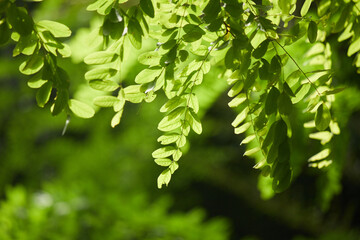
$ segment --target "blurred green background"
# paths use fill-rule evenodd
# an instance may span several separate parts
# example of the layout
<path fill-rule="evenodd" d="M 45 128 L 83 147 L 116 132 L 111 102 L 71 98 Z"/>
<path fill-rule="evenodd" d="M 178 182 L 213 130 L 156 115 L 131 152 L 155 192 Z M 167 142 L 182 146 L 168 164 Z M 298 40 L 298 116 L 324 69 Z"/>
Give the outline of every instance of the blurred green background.
<path fill-rule="evenodd" d="M 93 119 L 87 120 L 72 118 L 65 135 L 61 135 L 67 116 L 52 117 L 48 110 L 36 107 L 35 92 L 26 85 L 27 77 L 17 72 L 22 58 L 12 58 L 13 45 L 0 47 L 0 239 L 123 239 L 127 240 L 146 239 L 214 239 L 360 239 L 360 96 L 359 88 L 360 78 L 346 56 L 346 45 L 336 45 L 336 36 L 329 36 L 333 44 L 334 85 L 347 86 L 346 90 L 337 95 L 334 111 L 343 133 L 335 137 L 333 146 L 336 150 L 334 164 L 323 170 L 308 168 L 306 161 L 319 146 L 318 142 L 308 139 L 303 126 L 295 126 L 292 146 L 296 168 L 294 180 L 290 189 L 281 194 L 273 195 L 265 178 L 259 178 L 259 171 L 253 169 L 254 160 L 242 157 L 245 148 L 239 146 L 242 136 L 235 136 L 230 124 L 236 114 L 227 108 L 226 81 L 217 81 L 220 70 L 216 69 L 206 77 L 207 91 L 199 92 L 199 97 L 204 106 L 203 127 L 204 131 L 201 136 L 190 135 L 191 148 L 181 160 L 180 168 L 173 177 L 169 186 L 160 190 L 156 188 L 156 178 L 162 169 L 154 163 L 150 153 L 159 146 L 156 140 L 160 134 L 156 127 L 162 116 L 158 109 L 164 102 L 164 96 L 159 96 L 152 104 L 126 105 L 122 121 L 114 130 L 109 126 L 113 113 L 111 109 L 100 110 Z M 90 94 L 102 94 L 89 89 L 83 76 L 87 68 L 81 60 L 91 48 L 81 44 L 87 36 L 89 25 L 99 23 L 91 13 L 85 11 L 88 1 L 54 0 L 28 5 L 35 20 L 48 19 L 62 22 L 71 28 L 75 37 L 69 42 L 73 52 L 73 58 L 61 61 L 60 65 L 66 69 L 71 77 L 72 91 L 79 98 L 90 100 Z M 136 54 L 125 63 L 123 76 L 125 82 L 131 82 L 142 67 L 136 64 Z M 300 111 L 294 118 L 307 118 Z M 298 60 L 302 55 L 294 55 Z"/>

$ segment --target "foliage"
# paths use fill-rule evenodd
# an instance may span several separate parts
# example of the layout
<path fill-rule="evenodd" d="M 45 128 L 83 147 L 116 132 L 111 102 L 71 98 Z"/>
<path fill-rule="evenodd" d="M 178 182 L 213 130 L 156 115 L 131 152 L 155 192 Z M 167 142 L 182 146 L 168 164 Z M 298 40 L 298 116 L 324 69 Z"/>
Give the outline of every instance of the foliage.
<path fill-rule="evenodd" d="M 10 239 L 108 239 L 174 239 L 178 238 L 187 239 L 198 239 L 200 236 L 218 240 L 227 239 L 225 223 L 218 219 L 203 224 L 204 212 L 198 209 L 185 214 L 181 213 L 168 214 L 169 202 L 167 198 L 163 198 L 149 205 L 145 195 L 134 195 L 108 194 L 103 198 L 95 197 L 102 192 L 98 189 L 91 192 L 96 195 L 86 197 L 73 189 L 59 189 L 52 184 L 45 187 L 46 192 L 38 192 L 30 195 L 20 186 L 7 191 L 7 201 L 1 204 L 0 213 L 0 237 L 5 240 Z M 108 208 L 98 208 L 103 204 L 108 205 Z"/>
<path fill-rule="evenodd" d="M 96 42 L 98 47 L 91 50 L 83 60 L 90 68 L 84 75 L 91 88 L 103 91 L 102 95 L 93 97 L 93 103 L 98 107 L 111 107 L 115 113 L 111 121 L 112 128 L 119 124 L 126 104 L 131 103 L 153 102 L 158 95 L 164 94 L 167 98 L 160 110 L 164 115 L 157 128 L 164 133 L 157 139 L 162 146 L 152 153 L 155 163 L 165 168 L 158 178 L 158 188 L 169 184 L 172 174 L 180 167 L 178 162 L 187 146 L 189 132 L 201 134 L 203 130 L 199 114 L 208 107 L 199 100 L 202 92 L 215 82 L 226 80 L 230 88 L 228 95 L 231 99 L 228 105 L 238 113 L 232 123 L 235 134 L 243 134 L 242 143 L 248 147 L 243 155 L 255 158 L 256 162 L 255 168 L 261 170 L 261 174 L 269 180 L 275 193 L 287 189 L 294 176 L 294 138 L 297 133 L 293 130 L 300 120 L 305 128 L 310 128 L 309 138 L 320 141 L 321 149 L 307 160 L 310 167 L 322 168 L 330 165 L 334 157 L 331 143 L 335 135 L 340 135 L 340 129 L 333 111 L 333 105 L 336 99 L 335 94 L 344 89 L 332 87 L 333 76 L 331 43 L 327 38 L 332 34 L 339 33 L 338 41 L 349 40 L 348 57 L 356 54 L 354 65 L 360 68 L 359 19 L 360 2 L 356 0 L 321 0 L 316 6 L 312 0 L 300 1 L 266 0 L 262 1 L 214 0 L 205 1 L 129 0 L 98 0 L 88 5 L 87 10 L 102 16 L 102 24 L 91 28 L 88 41 Z M 16 42 L 12 56 L 25 55 L 24 59 L 19 68 L 20 72 L 31 77 L 28 82 L 29 87 L 37 89 L 36 99 L 40 108 L 49 105 L 53 116 L 63 112 L 85 118 L 92 118 L 95 111 L 85 103 L 72 98 L 69 89 L 70 77 L 58 63 L 60 59 L 72 56 L 70 49 L 63 39 L 71 35 L 70 29 L 63 24 L 48 20 L 34 21 L 26 9 L 13 0 L 2 0 L 1 4 L 0 43 Z M 130 83 L 122 80 L 123 65 L 135 49 L 143 49 L 143 39 L 155 39 L 152 50 L 138 55 L 138 62 L 146 66 Z M 301 59 L 295 59 L 292 52 L 298 44 L 303 44 L 306 50 L 301 55 Z M 204 81 L 204 76 L 215 69 L 221 69 L 221 73 L 212 81 Z M 299 117 L 299 113 L 306 113 L 306 118 Z M 224 87 L 217 91 L 225 91 Z"/>

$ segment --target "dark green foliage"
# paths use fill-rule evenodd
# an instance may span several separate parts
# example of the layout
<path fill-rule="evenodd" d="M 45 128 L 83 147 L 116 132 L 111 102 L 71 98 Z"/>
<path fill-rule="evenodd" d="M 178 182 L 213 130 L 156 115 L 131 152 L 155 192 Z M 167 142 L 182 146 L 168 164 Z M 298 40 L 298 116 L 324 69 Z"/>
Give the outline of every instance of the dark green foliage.
<path fill-rule="evenodd" d="M 241 144 L 247 144 L 246 156 L 254 156 L 257 168 L 266 168 L 263 172 L 267 177 L 270 168 L 274 191 L 279 192 L 288 187 L 292 178 L 291 149 L 292 128 L 299 108 L 312 115 L 315 123 L 306 125 L 321 131 L 310 133 L 310 138 L 319 140 L 324 145 L 329 143 L 333 134 L 339 134 L 335 119 L 330 114 L 337 90 L 331 87 L 332 75 L 321 71 L 332 69 L 331 48 L 326 38 L 329 33 L 341 32 L 340 40 L 352 39 L 347 53 L 350 56 L 360 51 L 357 10 L 359 6 L 356 2 L 341 6 L 332 1 L 321 1 L 317 6 L 317 16 L 312 10 L 312 0 L 302 2 L 281 0 L 271 3 L 256 4 L 250 1 L 224 0 L 194 1 L 190 2 L 180 1 L 147 0 L 133 1 L 97 0 L 87 7 L 87 11 L 95 11 L 103 17 L 102 25 L 93 31 L 98 39 L 98 47 L 88 52 L 83 61 L 92 67 L 84 75 L 93 89 L 112 93 L 112 95 L 94 96 L 93 103 L 99 107 L 112 107 L 115 113 L 111 123 L 112 128 L 119 124 L 126 102 L 137 103 L 154 101 L 159 91 L 163 92 L 167 99 L 160 111 L 166 114 L 159 123 L 157 128 L 164 133 L 158 140 L 163 146 L 154 152 L 155 163 L 166 168 L 158 178 L 158 186 L 169 183 L 171 176 L 179 166 L 178 161 L 184 151 L 190 131 L 199 134 L 203 131 L 199 112 L 203 111 L 197 95 L 197 89 L 205 89 L 204 76 L 218 66 L 223 68 L 222 76 L 232 86 L 228 94 L 232 99 L 228 105 L 239 112 L 232 123 L 236 134 L 246 134 Z M 25 55 L 25 59 L 18 69 L 25 75 L 33 75 L 28 85 L 39 89 L 35 99 L 42 108 L 48 104 L 53 115 L 72 112 L 78 116 L 89 118 L 95 113 L 89 106 L 73 99 L 69 83 L 73 81 L 58 63 L 59 59 L 71 56 L 70 48 L 62 41 L 72 33 L 67 26 L 58 22 L 46 20 L 34 22 L 26 9 L 8 1 L 4 6 L 4 13 L 0 22 L 0 45 L 9 42 L 10 36 L 17 43 L 12 55 Z M 122 66 L 134 49 L 143 49 L 149 38 L 155 39 L 158 46 L 152 45 L 152 51 L 142 52 L 138 57 L 138 61 L 147 67 L 137 72 L 130 84 L 122 85 Z M 305 34 L 310 43 L 298 60 L 287 49 L 298 41 L 304 44 Z M 309 69 L 301 64 L 306 61 L 310 63 Z M 337 24 L 327 24 L 327 18 L 331 22 L 337 19 Z M 324 132 L 329 126 L 333 126 L 330 132 Z M 354 64 L 360 66 L 358 56 Z M 309 13 L 316 15 L 310 20 Z"/>

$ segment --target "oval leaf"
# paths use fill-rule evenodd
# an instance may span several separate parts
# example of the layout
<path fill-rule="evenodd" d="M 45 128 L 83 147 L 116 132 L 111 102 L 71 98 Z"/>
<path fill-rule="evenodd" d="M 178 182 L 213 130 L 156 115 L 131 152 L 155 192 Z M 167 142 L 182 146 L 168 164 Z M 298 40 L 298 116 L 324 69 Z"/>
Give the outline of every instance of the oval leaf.
<path fill-rule="evenodd" d="M 70 110 L 77 116 L 81 118 L 89 118 L 93 117 L 95 113 L 94 109 L 85 103 L 82 102 L 74 99 L 70 99 L 68 103 Z"/>

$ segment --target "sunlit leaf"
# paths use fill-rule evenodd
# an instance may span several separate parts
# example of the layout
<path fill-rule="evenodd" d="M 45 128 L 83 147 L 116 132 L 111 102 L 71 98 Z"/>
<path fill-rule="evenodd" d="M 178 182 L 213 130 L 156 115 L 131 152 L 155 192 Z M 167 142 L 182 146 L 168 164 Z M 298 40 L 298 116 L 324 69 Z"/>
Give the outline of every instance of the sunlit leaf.
<path fill-rule="evenodd" d="M 90 82 L 89 80 L 89 85 L 94 89 L 104 91 L 113 91 L 117 90 L 120 86 L 115 82 L 110 80 L 91 80 Z"/>
<path fill-rule="evenodd" d="M 111 125 L 113 128 L 119 124 L 120 123 L 123 112 L 123 109 L 120 109 L 113 117 L 111 121 Z"/>
<path fill-rule="evenodd" d="M 305 16 L 307 13 L 310 7 L 312 0 L 305 0 L 302 7 L 300 12 L 301 16 Z"/>
<path fill-rule="evenodd" d="M 186 118 L 191 127 L 197 134 L 201 134 L 202 132 L 202 126 L 200 120 L 197 115 L 193 110 L 189 110 L 187 113 Z"/>
<path fill-rule="evenodd" d="M 157 165 L 167 167 L 168 165 L 169 167 L 171 163 L 172 164 L 173 161 L 167 158 L 158 158 L 160 159 L 156 159 L 154 160 Z"/>
<path fill-rule="evenodd" d="M 247 106 L 242 112 L 237 115 L 237 116 L 231 124 L 233 127 L 237 127 L 239 124 L 245 120 L 249 111 L 249 109 Z"/>
<path fill-rule="evenodd" d="M 94 116 L 95 112 L 93 108 L 86 104 L 80 101 L 74 99 L 70 99 L 68 103 L 68 105 L 71 111 L 77 116 L 81 118 L 90 118 Z"/>
<path fill-rule="evenodd" d="M 119 99 L 113 96 L 99 96 L 95 98 L 93 102 L 94 104 L 100 107 L 113 107 L 116 103 L 120 101 Z"/>
<path fill-rule="evenodd" d="M 261 150 L 260 149 L 259 147 L 254 147 L 256 148 L 253 148 L 249 150 L 247 150 L 244 154 L 244 156 L 249 156 L 253 155 Z"/>
<path fill-rule="evenodd" d="M 152 153 L 152 157 L 156 159 L 159 158 L 166 158 L 172 155 L 176 150 L 174 147 L 170 146 L 165 146 L 167 147 L 160 148 L 156 150 Z"/>
<path fill-rule="evenodd" d="M 229 107 L 236 107 L 238 106 L 245 101 L 246 101 L 247 98 L 245 93 L 241 93 L 234 98 L 228 103 Z"/>
<path fill-rule="evenodd" d="M 137 76 L 136 75 L 135 82 L 139 84 L 148 83 L 154 81 L 160 74 L 162 70 L 161 68 L 149 68 L 142 70 Z"/>
<path fill-rule="evenodd" d="M 95 52 L 85 57 L 84 60 L 85 63 L 90 65 L 91 64 L 102 64 L 112 62 L 114 58 L 115 54 L 114 52 L 101 51 L 99 52 Z"/>
<path fill-rule="evenodd" d="M 153 51 L 151 52 L 146 52 L 140 55 L 139 55 L 138 59 L 139 63 L 146 65 L 154 66 L 159 64 L 161 56 L 158 51 Z"/>
<path fill-rule="evenodd" d="M 104 79 L 113 76 L 117 71 L 116 69 L 105 67 L 99 67 L 88 71 L 88 72 L 85 73 L 85 79 L 87 80 L 100 79 Z"/>
<path fill-rule="evenodd" d="M 330 153 L 330 149 L 326 148 L 328 149 L 325 149 L 318 153 L 314 155 L 308 160 L 309 162 L 316 161 L 327 158 L 328 157 Z"/>
<path fill-rule="evenodd" d="M 167 186 L 171 179 L 171 173 L 169 168 L 165 170 L 159 175 L 159 176 L 157 180 L 157 184 L 159 189 L 161 189 L 164 184 Z"/>
<path fill-rule="evenodd" d="M 19 68 L 20 72 L 26 75 L 30 75 L 38 72 L 39 71 L 40 71 L 44 64 L 44 61 L 43 56 L 42 56 L 38 54 L 33 54 L 35 55 L 30 56 L 26 61 L 21 64 Z"/>
<path fill-rule="evenodd" d="M 71 30 L 65 25 L 58 22 L 47 20 L 42 20 L 36 23 L 38 30 L 43 31 L 47 31 L 51 32 L 54 37 L 69 37 L 71 34 Z"/>

